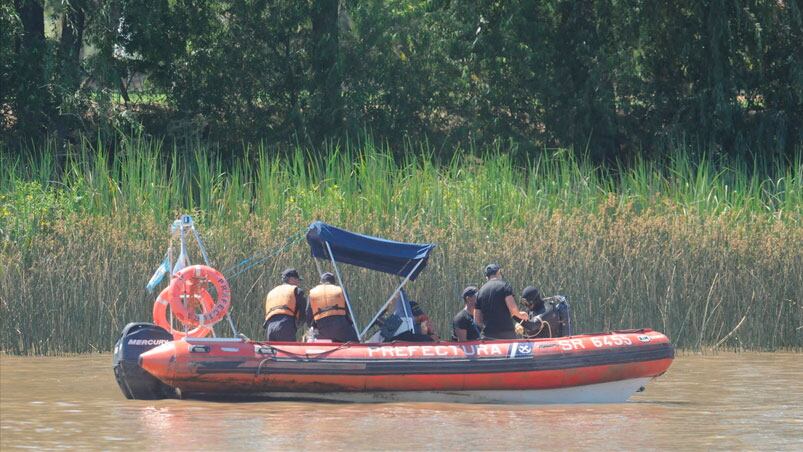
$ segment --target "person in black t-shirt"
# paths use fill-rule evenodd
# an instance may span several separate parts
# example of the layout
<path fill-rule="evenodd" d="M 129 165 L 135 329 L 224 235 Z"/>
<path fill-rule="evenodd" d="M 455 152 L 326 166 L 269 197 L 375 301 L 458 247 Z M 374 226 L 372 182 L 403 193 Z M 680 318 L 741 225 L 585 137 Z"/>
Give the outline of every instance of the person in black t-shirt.
<path fill-rule="evenodd" d="M 480 289 L 478 293 L 477 304 L 475 312 L 475 319 L 479 325 L 484 325 L 483 338 L 488 339 L 514 339 L 518 337 L 514 329 L 513 317 L 525 320 L 529 319 L 528 314 L 518 309 L 513 293 L 512 286 L 502 279 L 501 270 L 499 264 L 488 264 L 485 269 L 485 275 L 488 280 Z"/>
<path fill-rule="evenodd" d="M 476 304 L 478 289 L 474 286 L 468 286 L 462 291 L 462 296 L 465 306 L 453 319 L 453 328 L 452 341 L 468 341 L 480 339 L 480 331 L 475 322 L 473 316 Z"/>

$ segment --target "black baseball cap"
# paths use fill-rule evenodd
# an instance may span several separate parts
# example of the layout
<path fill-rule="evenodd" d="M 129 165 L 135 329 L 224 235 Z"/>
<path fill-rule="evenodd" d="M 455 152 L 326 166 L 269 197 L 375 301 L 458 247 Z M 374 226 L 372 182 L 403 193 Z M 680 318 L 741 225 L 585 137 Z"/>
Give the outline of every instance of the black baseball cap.
<path fill-rule="evenodd" d="M 467 286 L 462 292 L 462 299 L 465 300 L 466 298 L 477 294 L 478 290 L 476 286 Z"/>
<path fill-rule="evenodd" d="M 535 287 L 531 286 L 527 286 L 522 292 L 522 297 L 527 300 L 532 302 L 533 301 L 538 301 L 541 297 L 540 291 Z"/>
<path fill-rule="evenodd" d="M 286 268 L 281 274 L 281 276 L 282 280 L 286 280 L 289 278 L 297 278 L 301 280 L 304 280 L 299 275 L 298 271 L 294 268 Z"/>
<path fill-rule="evenodd" d="M 498 265 L 500 264 L 493 263 L 486 265 L 484 273 L 486 277 L 489 277 L 495 275 L 502 268 Z"/>
<path fill-rule="evenodd" d="M 329 283 L 334 284 L 336 281 L 335 276 L 333 273 L 329 272 L 323 272 L 325 273 L 321 274 L 320 281 L 322 283 Z"/>

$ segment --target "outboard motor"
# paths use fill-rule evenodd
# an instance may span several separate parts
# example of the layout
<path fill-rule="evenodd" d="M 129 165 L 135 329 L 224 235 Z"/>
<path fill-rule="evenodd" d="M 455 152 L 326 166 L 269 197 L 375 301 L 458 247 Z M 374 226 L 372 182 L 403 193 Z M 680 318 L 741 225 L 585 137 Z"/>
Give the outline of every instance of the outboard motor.
<path fill-rule="evenodd" d="M 126 398 L 131 399 L 143 399 L 148 400 L 174 397 L 174 391 L 169 387 L 140 367 L 138 362 L 141 354 L 160 345 L 173 340 L 172 335 L 164 329 L 151 323 L 144 323 L 129 323 L 123 330 L 120 338 L 117 342 L 114 349 L 113 366 L 116 380 Z"/>

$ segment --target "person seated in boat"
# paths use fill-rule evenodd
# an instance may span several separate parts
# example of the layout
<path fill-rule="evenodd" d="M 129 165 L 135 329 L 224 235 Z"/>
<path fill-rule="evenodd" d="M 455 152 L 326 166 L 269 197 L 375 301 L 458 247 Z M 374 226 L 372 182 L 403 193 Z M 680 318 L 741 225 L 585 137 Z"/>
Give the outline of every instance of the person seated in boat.
<path fill-rule="evenodd" d="M 416 328 L 416 333 L 428 337 L 432 341 L 439 341 L 440 339 L 435 330 L 433 323 L 419 304 L 415 301 L 410 301 L 410 304 L 412 311 Z"/>
<path fill-rule="evenodd" d="M 528 314 L 518 308 L 512 287 L 502 279 L 501 267 L 496 262 L 485 266 L 485 274 L 487 281 L 479 290 L 477 296 L 477 303 L 475 311 L 476 324 L 483 325 L 483 339 L 514 339 L 518 337 L 514 328 L 514 317 L 523 320 L 529 320 Z"/>
<path fill-rule="evenodd" d="M 522 293 L 522 303 L 525 307 L 529 315 L 529 320 L 517 322 L 516 331 L 525 338 L 540 338 L 561 337 L 569 334 L 568 305 L 563 297 L 559 296 L 542 298 L 539 290 L 532 286 L 527 286 Z"/>
<path fill-rule="evenodd" d="M 384 341 L 388 342 L 397 341 L 422 342 L 428 342 L 439 341 L 440 339 L 435 332 L 433 325 L 424 311 L 416 301 L 407 300 L 403 289 L 394 298 L 395 303 L 389 306 L 389 316 L 379 322 L 381 326 L 380 334 Z M 412 319 L 412 325 L 413 329 L 405 328 L 404 318 L 408 318 Z M 405 308 L 403 303 L 407 303 L 407 307 Z"/>
<path fill-rule="evenodd" d="M 309 301 L 306 312 L 306 317 L 317 330 L 317 339 L 328 339 L 334 342 L 357 342 L 358 338 L 348 311 L 343 289 L 336 284 L 335 276 L 331 272 L 326 272 L 321 275 L 320 284 L 311 289 L 309 293 Z"/>
<path fill-rule="evenodd" d="M 288 268 L 281 273 L 282 284 L 274 288 L 268 293 L 265 303 L 265 320 L 263 326 L 266 332 L 266 341 L 281 341 L 292 342 L 296 341 L 297 324 L 305 323 L 306 317 L 306 310 L 307 304 L 304 292 L 300 287 L 302 279 L 296 269 Z"/>
<path fill-rule="evenodd" d="M 467 341 L 478 340 L 480 337 L 480 329 L 476 324 L 473 316 L 476 304 L 478 289 L 474 286 L 467 286 L 462 293 L 462 299 L 464 303 L 464 307 L 454 318 L 452 324 L 453 328 L 452 341 Z"/>
<path fill-rule="evenodd" d="M 420 306 L 416 301 L 410 301 L 409 303 L 412 310 L 414 328 L 413 332 L 408 330 L 390 338 L 389 342 L 396 341 L 421 342 L 433 342 L 441 340 L 435 332 L 431 322 L 428 317 Z"/>

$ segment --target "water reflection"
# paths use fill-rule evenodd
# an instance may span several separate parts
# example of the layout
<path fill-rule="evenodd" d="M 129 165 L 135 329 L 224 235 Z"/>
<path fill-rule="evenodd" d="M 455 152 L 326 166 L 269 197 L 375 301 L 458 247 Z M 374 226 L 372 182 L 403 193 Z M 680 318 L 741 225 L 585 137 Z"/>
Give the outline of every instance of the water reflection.
<path fill-rule="evenodd" d="M 666 375 L 649 385 L 646 392 L 635 396 L 631 403 L 614 405 L 522 406 L 397 403 L 371 405 L 282 402 L 126 401 L 114 384 L 109 356 L 58 358 L 28 358 L 0 357 L 0 448 L 79 449 L 127 449 L 132 448 L 186 450 L 202 447 L 209 450 L 240 449 L 304 449 L 417 450 L 467 448 L 480 450 L 541 448 L 578 449 L 688 448 L 701 449 L 801 449 L 803 445 L 803 358 L 794 354 L 727 354 L 712 356 L 680 356 Z"/>

